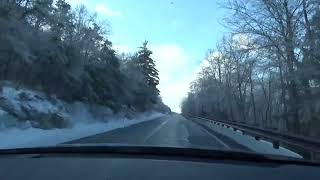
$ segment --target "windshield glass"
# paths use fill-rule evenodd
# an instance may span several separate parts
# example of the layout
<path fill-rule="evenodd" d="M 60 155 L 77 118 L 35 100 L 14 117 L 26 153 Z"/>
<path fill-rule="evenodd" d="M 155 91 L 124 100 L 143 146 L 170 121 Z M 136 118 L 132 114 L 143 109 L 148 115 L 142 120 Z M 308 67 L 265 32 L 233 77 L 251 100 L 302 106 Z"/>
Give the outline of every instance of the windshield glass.
<path fill-rule="evenodd" d="M 174 147 L 239 151 L 266 154 L 273 154 L 316 161 L 320 159 L 320 118 L 320 2 L 316 0 L 209 0 L 198 1 L 170 0 L 156 1 L 116 0 L 0 0 L 0 149 L 73 145 L 110 145 L 115 144 L 122 145 Z"/>

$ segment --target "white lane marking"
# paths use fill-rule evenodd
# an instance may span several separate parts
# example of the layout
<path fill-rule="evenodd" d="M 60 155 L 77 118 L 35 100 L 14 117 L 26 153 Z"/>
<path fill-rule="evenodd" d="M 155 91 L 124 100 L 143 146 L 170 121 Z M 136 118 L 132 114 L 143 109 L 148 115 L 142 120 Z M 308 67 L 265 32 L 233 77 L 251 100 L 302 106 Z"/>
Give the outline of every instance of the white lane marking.
<path fill-rule="evenodd" d="M 183 130 L 184 132 L 184 136 L 185 134 L 184 139 L 186 140 L 190 143 L 188 140 L 188 138 L 190 135 L 186 126 L 185 123 L 182 123 Z"/>
<path fill-rule="evenodd" d="M 168 119 L 163 122 L 149 134 L 143 141 L 144 144 L 149 138 L 150 138 L 164 126 L 168 121 Z"/>
<path fill-rule="evenodd" d="M 206 128 L 201 128 L 203 131 L 211 137 L 213 138 L 228 149 L 230 149 L 232 148 L 217 137 L 212 134 L 205 129 Z"/>

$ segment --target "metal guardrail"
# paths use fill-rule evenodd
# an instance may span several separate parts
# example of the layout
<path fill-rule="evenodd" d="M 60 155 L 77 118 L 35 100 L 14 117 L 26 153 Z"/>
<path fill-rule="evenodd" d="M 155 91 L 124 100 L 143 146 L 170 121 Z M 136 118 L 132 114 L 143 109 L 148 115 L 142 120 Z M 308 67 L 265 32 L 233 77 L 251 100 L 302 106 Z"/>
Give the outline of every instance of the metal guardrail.
<path fill-rule="evenodd" d="M 242 131 L 243 134 L 247 134 L 253 136 L 256 140 L 263 139 L 261 138 L 268 140 L 272 142 L 274 148 L 279 148 L 280 144 L 285 144 L 290 146 L 297 147 L 300 149 L 307 150 L 309 154 L 309 158 L 312 159 L 319 159 L 319 157 L 315 157 L 315 156 L 319 156 L 320 152 L 320 141 L 316 139 L 291 134 L 287 133 L 282 133 L 278 131 L 268 129 L 264 129 L 257 127 L 250 126 L 235 122 L 223 121 L 219 120 L 215 120 L 199 117 L 191 117 L 193 118 L 208 121 L 217 125 L 220 125 L 224 127 L 233 128 L 234 131 L 238 130 Z"/>

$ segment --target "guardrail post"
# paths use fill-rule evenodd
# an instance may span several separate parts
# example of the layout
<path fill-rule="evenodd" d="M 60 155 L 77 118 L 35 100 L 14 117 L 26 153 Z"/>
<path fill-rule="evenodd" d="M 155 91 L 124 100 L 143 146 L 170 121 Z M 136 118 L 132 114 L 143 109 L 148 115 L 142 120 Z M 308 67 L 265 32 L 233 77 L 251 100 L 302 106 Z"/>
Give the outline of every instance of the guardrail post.
<path fill-rule="evenodd" d="M 278 149 L 279 149 L 280 146 L 279 141 L 273 141 L 272 144 L 273 144 L 273 148 Z"/>
<path fill-rule="evenodd" d="M 311 161 L 315 161 L 316 157 L 315 153 L 314 152 L 310 152 L 310 159 Z"/>
<path fill-rule="evenodd" d="M 310 153 L 310 160 L 316 162 L 320 160 L 320 154 L 318 152 L 312 151 Z"/>

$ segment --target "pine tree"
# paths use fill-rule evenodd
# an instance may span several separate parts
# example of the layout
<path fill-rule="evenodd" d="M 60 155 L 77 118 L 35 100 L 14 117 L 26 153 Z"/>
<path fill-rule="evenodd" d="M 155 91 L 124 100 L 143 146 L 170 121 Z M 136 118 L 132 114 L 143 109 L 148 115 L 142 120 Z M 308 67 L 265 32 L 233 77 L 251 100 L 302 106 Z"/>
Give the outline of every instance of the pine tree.
<path fill-rule="evenodd" d="M 159 94 L 159 91 L 156 86 L 159 84 L 159 77 L 158 71 L 155 66 L 154 60 L 150 57 L 152 53 L 152 51 L 147 48 L 148 41 L 145 41 L 142 47 L 138 47 L 140 48 L 140 51 L 138 51 L 138 63 L 141 68 L 145 78 L 147 84 L 158 94 Z"/>

